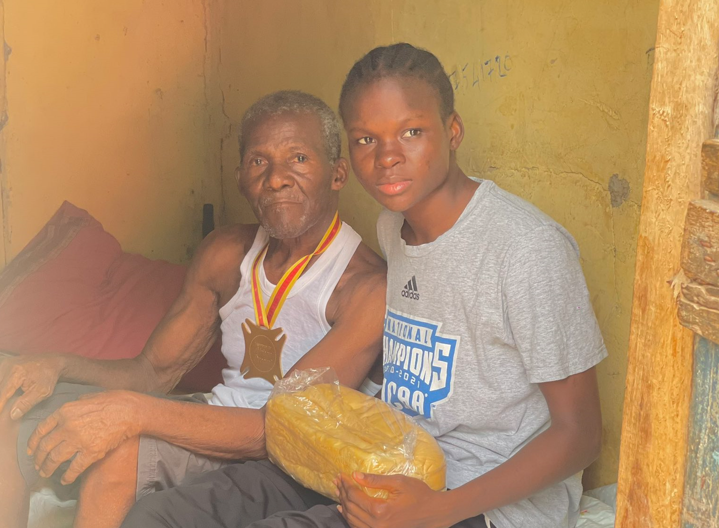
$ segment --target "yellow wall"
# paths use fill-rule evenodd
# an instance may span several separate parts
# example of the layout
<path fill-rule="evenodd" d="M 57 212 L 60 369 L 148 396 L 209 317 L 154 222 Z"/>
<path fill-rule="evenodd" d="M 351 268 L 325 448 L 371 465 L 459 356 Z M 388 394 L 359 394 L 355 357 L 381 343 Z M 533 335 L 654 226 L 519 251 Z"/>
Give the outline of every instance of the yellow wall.
<path fill-rule="evenodd" d="M 219 75 L 224 104 L 223 110 L 232 124 L 223 141 L 223 184 L 228 222 L 251 222 L 255 219 L 237 191 L 235 173 L 239 160 L 236 125 L 249 105 L 262 95 L 281 89 L 300 89 L 320 97 L 335 108 L 340 86 L 352 61 L 375 45 L 375 33 L 374 10 L 367 7 L 373 3 L 306 0 L 253 2 L 249 0 L 225 2 L 221 17 L 222 23 L 220 41 L 222 58 Z M 379 207 L 353 178 L 341 195 L 341 211 L 343 218 L 376 246 L 374 227 Z"/>
<path fill-rule="evenodd" d="M 202 203 L 211 202 L 221 209 L 219 122 L 219 94 L 215 89 L 219 47 L 213 44 L 211 15 L 205 12 L 213 7 L 213 0 L 124 0 L 120 2 L 96 2 L 84 0 L 3 0 L 5 40 L 12 51 L 7 59 L 6 72 L 8 121 L 2 133 L 2 169 L 4 234 L 8 260 L 18 253 L 65 199 L 91 212 L 130 251 L 174 261 L 184 261 L 201 238 Z"/>
<path fill-rule="evenodd" d="M 457 106 L 468 129 L 460 153 L 461 164 L 469 174 L 491 179 L 532 202 L 564 225 L 577 238 L 593 304 L 611 356 L 598 367 L 605 426 L 603 457 L 586 474 L 586 485 L 592 487 L 616 481 L 637 230 L 641 196 L 652 63 L 659 0 L 628 3 L 616 0 L 606 2 L 545 0 L 541 2 L 472 0 L 373 0 L 340 3 L 334 0 L 250 1 L 225 2 L 222 13 L 220 83 L 224 96 L 224 112 L 234 124 L 253 100 L 267 92 L 291 87 L 321 96 L 335 108 L 342 80 L 354 60 L 376 45 L 406 40 L 434 51 L 440 58 L 456 84 Z M 374 224 L 378 209 L 354 180 L 343 193 L 341 213 L 365 238 L 375 245 Z M 234 170 L 238 161 L 234 126 L 224 138 L 222 158 L 228 221 L 249 221 L 253 218 L 235 191 Z"/>

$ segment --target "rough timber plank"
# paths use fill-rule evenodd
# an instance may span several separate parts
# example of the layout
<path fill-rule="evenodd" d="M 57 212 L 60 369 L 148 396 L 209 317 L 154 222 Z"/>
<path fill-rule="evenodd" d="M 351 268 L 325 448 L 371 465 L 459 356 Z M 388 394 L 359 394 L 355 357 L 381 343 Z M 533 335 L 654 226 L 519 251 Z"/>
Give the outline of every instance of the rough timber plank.
<path fill-rule="evenodd" d="M 719 286 L 719 202 L 712 200 L 696 200 L 689 203 L 684 230 L 684 240 L 682 250 L 682 259 L 681 266 L 688 278 L 692 280 L 697 280 L 703 283 Z"/>
<path fill-rule="evenodd" d="M 719 342 L 719 288 L 691 282 L 682 286 L 681 293 L 677 299 L 678 309 L 678 316 L 681 324 L 693 332 L 714 342 Z"/>

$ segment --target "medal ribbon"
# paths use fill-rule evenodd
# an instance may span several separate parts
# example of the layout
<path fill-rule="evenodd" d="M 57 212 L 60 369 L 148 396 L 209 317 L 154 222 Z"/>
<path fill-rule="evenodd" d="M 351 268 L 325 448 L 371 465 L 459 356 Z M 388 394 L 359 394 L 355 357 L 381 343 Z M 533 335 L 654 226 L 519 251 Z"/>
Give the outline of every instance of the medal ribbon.
<path fill-rule="evenodd" d="M 277 317 L 290 291 L 308 264 L 312 257 L 322 254 L 331 244 L 341 229 L 341 222 L 337 211 L 332 222 L 314 252 L 301 258 L 292 265 L 285 273 L 276 286 L 266 307 L 263 302 L 259 282 L 259 266 L 268 249 L 269 241 L 253 261 L 251 287 L 256 321 L 258 325 L 269 329 L 273 327 Z"/>

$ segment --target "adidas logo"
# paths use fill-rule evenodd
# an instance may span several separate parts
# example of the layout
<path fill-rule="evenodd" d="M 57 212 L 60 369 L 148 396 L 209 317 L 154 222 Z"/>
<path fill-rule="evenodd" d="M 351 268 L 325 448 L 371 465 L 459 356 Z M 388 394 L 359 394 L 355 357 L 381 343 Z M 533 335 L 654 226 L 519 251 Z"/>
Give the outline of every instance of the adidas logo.
<path fill-rule="evenodd" d="M 417 284 L 415 276 L 413 276 L 404 287 L 401 293 L 402 296 L 413 300 L 420 300 L 420 295 L 418 291 Z"/>

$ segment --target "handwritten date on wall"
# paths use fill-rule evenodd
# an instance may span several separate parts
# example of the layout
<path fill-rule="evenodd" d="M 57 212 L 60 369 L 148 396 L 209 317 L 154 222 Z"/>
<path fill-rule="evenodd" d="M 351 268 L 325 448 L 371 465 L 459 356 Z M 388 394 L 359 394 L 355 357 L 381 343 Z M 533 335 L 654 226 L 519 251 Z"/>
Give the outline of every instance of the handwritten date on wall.
<path fill-rule="evenodd" d="M 457 66 L 449 75 L 450 82 L 456 92 L 464 90 L 475 89 L 479 89 L 484 82 L 492 82 L 508 76 L 512 69 L 512 60 L 510 54 L 503 55 L 505 56 L 498 55 L 484 61 L 479 61 L 467 62 L 461 66 Z"/>

